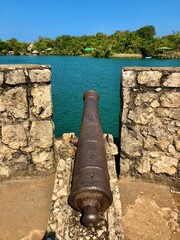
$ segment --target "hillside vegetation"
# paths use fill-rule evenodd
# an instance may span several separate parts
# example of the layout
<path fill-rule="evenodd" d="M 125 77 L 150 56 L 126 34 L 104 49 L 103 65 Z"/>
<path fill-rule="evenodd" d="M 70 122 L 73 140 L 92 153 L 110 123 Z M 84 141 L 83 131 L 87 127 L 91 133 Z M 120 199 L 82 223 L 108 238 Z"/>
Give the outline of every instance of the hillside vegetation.
<path fill-rule="evenodd" d="M 161 37 L 156 37 L 156 31 L 154 26 L 149 25 L 141 28 L 133 32 L 128 30 L 124 31 L 117 31 L 111 35 L 107 35 L 100 32 L 95 35 L 72 36 L 68 35 L 57 36 L 55 39 L 44 37 L 40 37 L 32 43 L 27 43 L 21 42 L 14 38 L 4 41 L 0 40 L 0 55 L 28 55 L 32 54 L 49 55 L 68 55 L 66 56 L 90 55 L 94 57 L 108 57 L 115 56 L 113 57 L 128 56 L 133 56 L 132 53 L 136 57 L 145 56 L 148 54 L 155 56 L 161 53 L 164 53 L 164 51 L 179 54 L 180 50 L 180 32 L 174 32 L 173 34 Z M 165 47 L 167 48 L 164 50 L 159 49 Z"/>

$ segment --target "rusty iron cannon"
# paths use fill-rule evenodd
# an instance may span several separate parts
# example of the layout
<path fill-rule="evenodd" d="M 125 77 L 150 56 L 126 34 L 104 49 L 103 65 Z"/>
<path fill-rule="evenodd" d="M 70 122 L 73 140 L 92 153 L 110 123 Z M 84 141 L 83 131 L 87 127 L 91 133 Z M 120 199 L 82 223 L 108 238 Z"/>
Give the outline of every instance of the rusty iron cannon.
<path fill-rule="evenodd" d="M 71 190 L 69 198 L 69 203 L 71 207 L 78 211 L 82 211 L 82 223 L 86 226 L 97 226 L 99 221 L 99 213 L 103 212 L 109 208 L 112 203 L 113 198 L 110 188 L 109 176 L 108 172 L 106 155 L 105 144 L 101 127 L 98 109 L 98 101 L 99 97 L 97 92 L 93 90 L 89 90 L 84 93 L 83 97 L 84 101 L 84 107 L 82 123 L 79 136 L 77 147 L 75 162 L 72 179 Z"/>

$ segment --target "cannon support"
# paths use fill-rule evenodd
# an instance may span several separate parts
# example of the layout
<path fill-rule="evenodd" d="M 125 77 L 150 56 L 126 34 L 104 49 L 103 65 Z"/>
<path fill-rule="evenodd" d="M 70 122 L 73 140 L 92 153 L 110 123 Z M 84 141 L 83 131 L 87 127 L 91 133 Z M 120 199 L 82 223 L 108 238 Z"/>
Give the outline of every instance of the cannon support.
<path fill-rule="evenodd" d="M 108 209 L 112 202 L 112 194 L 110 188 L 109 177 L 107 165 L 106 153 L 102 130 L 100 125 L 100 121 L 98 109 L 98 100 L 99 98 L 98 93 L 93 90 L 89 90 L 83 94 L 84 103 L 84 107 L 82 123 L 78 143 L 74 168 L 73 173 L 72 181 L 71 190 L 69 198 L 69 202 L 70 206 L 79 211 L 83 212 L 82 223 L 86 226 L 97 226 L 99 219 L 99 212 L 102 212 Z"/>

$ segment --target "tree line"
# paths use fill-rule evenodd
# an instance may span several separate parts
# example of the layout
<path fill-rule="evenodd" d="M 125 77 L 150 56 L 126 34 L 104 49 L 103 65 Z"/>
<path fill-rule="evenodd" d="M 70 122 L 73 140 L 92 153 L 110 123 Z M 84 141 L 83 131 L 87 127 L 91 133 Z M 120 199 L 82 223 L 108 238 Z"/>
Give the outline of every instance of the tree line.
<path fill-rule="evenodd" d="M 17 55 L 26 55 L 31 54 L 34 52 L 43 55 L 61 55 L 76 56 L 86 54 L 90 54 L 95 57 L 110 57 L 114 54 L 119 53 L 136 54 L 140 54 L 144 56 L 148 54 L 152 55 L 156 55 L 159 48 L 163 47 L 167 47 L 172 50 L 178 52 L 180 51 L 180 32 L 174 32 L 173 34 L 161 37 L 156 37 L 156 30 L 154 26 L 150 25 L 141 28 L 135 31 L 117 31 L 110 35 L 107 35 L 99 31 L 96 35 L 88 35 L 76 36 L 64 35 L 56 37 L 54 40 L 50 38 L 44 37 L 40 37 L 32 43 L 21 42 L 14 38 L 4 41 L 0 40 L 0 55 L 6 55 L 10 53 Z M 31 49 L 29 47 L 31 43 Z"/>

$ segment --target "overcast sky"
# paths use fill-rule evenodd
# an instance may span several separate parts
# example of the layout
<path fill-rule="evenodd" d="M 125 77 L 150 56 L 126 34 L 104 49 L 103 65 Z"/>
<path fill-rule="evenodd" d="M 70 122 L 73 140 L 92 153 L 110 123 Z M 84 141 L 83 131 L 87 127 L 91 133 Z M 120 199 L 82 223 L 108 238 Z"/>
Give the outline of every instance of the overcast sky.
<path fill-rule="evenodd" d="M 134 31 L 146 25 L 152 25 L 156 27 L 157 36 L 162 36 L 171 34 L 175 31 L 180 31 L 180 0 L 29 0 L 0 0 L 0 39 L 5 40 L 12 38 L 16 38 L 20 41 L 29 42 L 37 40 L 39 36 L 45 37 L 49 37 L 53 39 L 61 35 L 74 35 L 76 36 L 96 34 L 98 32 L 102 32 L 106 34 L 111 34 L 118 30 L 122 31 L 127 30 Z"/>

